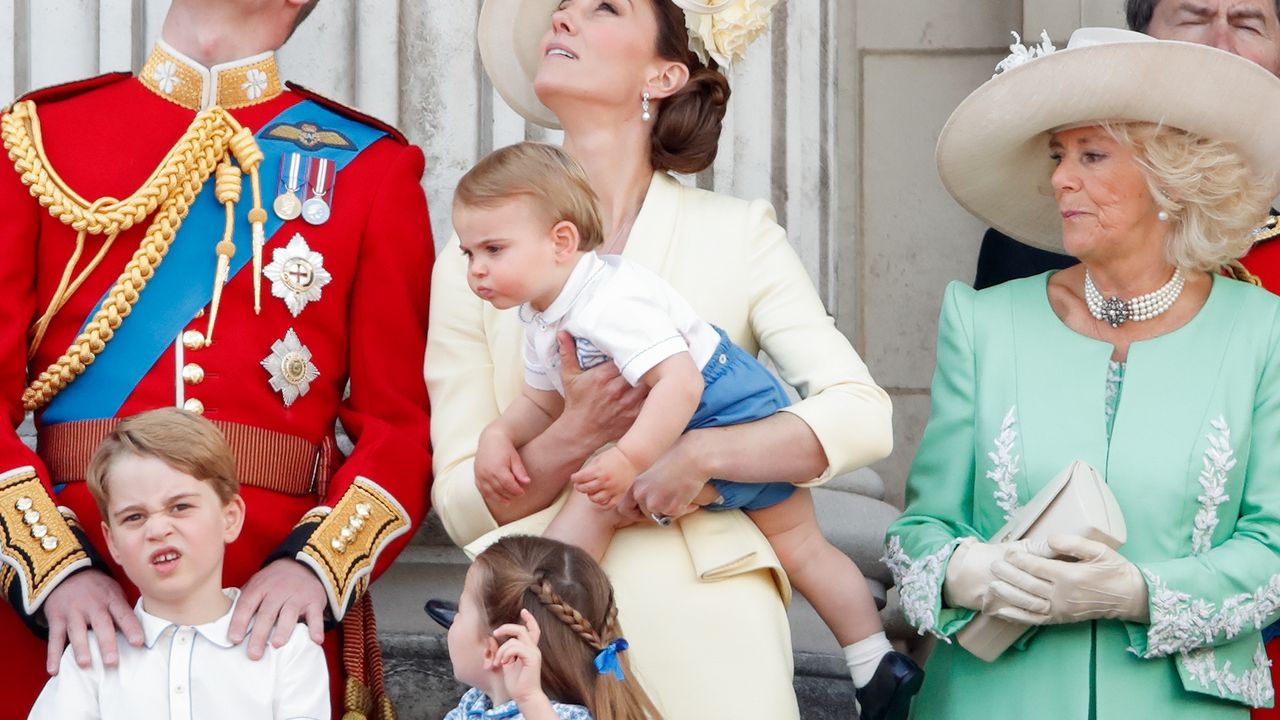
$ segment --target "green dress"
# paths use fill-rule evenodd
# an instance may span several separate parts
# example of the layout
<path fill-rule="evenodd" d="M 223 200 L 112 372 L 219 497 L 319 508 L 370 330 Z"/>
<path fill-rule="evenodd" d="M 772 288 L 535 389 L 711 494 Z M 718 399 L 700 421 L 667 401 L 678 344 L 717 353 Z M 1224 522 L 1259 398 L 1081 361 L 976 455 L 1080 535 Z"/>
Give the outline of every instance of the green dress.
<path fill-rule="evenodd" d="M 1191 321 L 1172 333 L 1131 345 L 1123 372 L 1111 362 L 1112 346 L 1077 334 L 1062 324 L 1048 303 L 1046 274 L 977 292 L 957 282 L 948 287 L 941 316 L 931 415 L 908 481 L 905 513 L 888 529 L 886 562 L 894 572 L 906 617 L 920 631 L 941 637 L 926 667 L 926 681 L 913 706 L 914 718 L 1039 718 L 1085 720 L 1248 718 L 1247 706 L 1272 706 L 1273 692 L 1260 630 L 1280 614 L 1280 299 L 1258 288 L 1217 276 L 1205 305 Z M 1047 482 L 1076 458 L 1089 463 L 1105 477 L 1125 515 L 1129 540 L 1119 551 L 1143 570 L 1150 596 L 1150 624 L 1104 621 L 1034 628 L 993 664 L 975 658 L 951 639 L 973 617 L 973 611 L 943 606 L 941 588 L 950 554 L 963 537 L 988 538 Z"/>

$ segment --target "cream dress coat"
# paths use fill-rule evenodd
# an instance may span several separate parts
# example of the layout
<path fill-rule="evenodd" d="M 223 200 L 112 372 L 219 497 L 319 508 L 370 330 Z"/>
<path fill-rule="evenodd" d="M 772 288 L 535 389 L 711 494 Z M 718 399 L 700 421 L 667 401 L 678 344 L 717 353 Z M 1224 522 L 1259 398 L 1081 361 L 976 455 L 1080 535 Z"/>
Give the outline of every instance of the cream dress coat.
<path fill-rule="evenodd" d="M 767 201 L 750 202 L 683 186 L 665 173 L 655 173 L 623 255 L 668 280 L 704 318 L 722 327 L 732 340 L 751 353 L 763 348 L 774 361 L 784 381 L 797 389 L 803 400 L 786 409 L 810 425 L 826 452 L 829 468 L 814 484 L 886 457 L 892 445 L 890 400 L 828 315 Z M 637 674 L 667 718 L 798 718 L 792 684 L 792 654 L 785 605 L 791 592 L 774 553 L 751 521 L 737 511 L 699 511 L 666 528 L 643 524 L 619 531 L 602 562 L 616 589 L 623 627 Z M 514 523 L 498 528 L 474 484 L 473 463 L 479 432 L 522 392 L 521 327 L 515 310 L 499 311 L 471 294 L 466 281 L 466 265 L 455 237 L 442 249 L 434 268 L 425 372 L 433 410 L 434 471 L 433 502 L 451 538 L 473 556 L 504 533 L 541 533 L 562 503 Z"/>

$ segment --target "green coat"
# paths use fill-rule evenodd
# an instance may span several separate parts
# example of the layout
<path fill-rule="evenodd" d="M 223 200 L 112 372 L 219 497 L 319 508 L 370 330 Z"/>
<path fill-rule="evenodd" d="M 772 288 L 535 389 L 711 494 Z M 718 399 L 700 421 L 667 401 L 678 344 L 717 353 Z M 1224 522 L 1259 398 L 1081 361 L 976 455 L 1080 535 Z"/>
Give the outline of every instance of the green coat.
<path fill-rule="evenodd" d="M 915 718 L 1052 718 L 1097 720 L 1247 718 L 1246 705 L 1272 706 L 1273 692 L 1260 631 L 1280 613 L 1280 299 L 1257 288 L 1216 276 L 1207 302 L 1195 318 L 1173 333 L 1131 345 L 1110 444 L 1104 422 L 1104 389 L 1112 347 L 1070 331 L 1053 313 L 1046 296 L 1047 274 L 977 292 L 957 282 L 948 286 L 941 315 L 930 420 L 909 477 L 906 513 L 888 529 L 886 561 L 894 571 L 908 621 L 941 638 L 926 668 L 926 682 L 912 709 Z M 1150 625 L 1105 621 L 1043 627 L 1029 632 L 993 664 L 979 660 L 950 639 L 974 613 L 942 606 L 941 588 L 949 555 L 962 537 L 988 538 L 1004 524 L 1007 516 L 1076 458 L 1089 463 L 1105 477 L 1125 515 L 1129 540 L 1119 551 L 1144 571 L 1150 594 Z"/>

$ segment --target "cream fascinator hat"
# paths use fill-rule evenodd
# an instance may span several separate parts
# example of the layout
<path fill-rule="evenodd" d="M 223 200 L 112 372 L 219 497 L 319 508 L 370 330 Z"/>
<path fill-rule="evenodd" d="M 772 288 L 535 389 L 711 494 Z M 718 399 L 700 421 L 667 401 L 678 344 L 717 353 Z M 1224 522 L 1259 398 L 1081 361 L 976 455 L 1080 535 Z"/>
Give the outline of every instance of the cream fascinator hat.
<path fill-rule="evenodd" d="M 997 66 L 996 74 L 961 103 L 942 130 L 935 155 L 943 184 L 962 207 L 1004 233 L 1040 248 L 1061 251 L 1061 217 L 1049 181 L 1054 167 L 1048 145 L 1052 131 L 1110 121 L 1154 122 L 1231 144 L 1245 158 L 1260 183 L 1271 184 L 1273 194 L 1280 193 L 1280 133 L 1273 124 L 1274 110 L 1280 107 L 1280 80 L 1253 62 L 1211 47 L 1183 42 L 1157 40 L 1143 34 L 1108 28 L 1084 28 L 1073 33 L 1066 48 L 1058 51 L 1044 34 L 1040 45 L 1023 47 L 1016 36 L 1011 55 Z"/>
<path fill-rule="evenodd" d="M 540 102 L 534 91 L 534 81 L 541 58 L 542 39 L 550 27 L 550 18 L 562 0 L 485 0 L 480 12 L 478 31 L 478 44 L 482 62 L 491 81 L 505 101 L 527 120 L 548 128 L 560 128 L 553 113 Z M 778 0 L 665 0 L 679 6 L 684 12 L 690 37 L 690 47 L 705 63 L 710 58 L 725 67 L 740 59 L 747 46 L 768 28 L 771 10 Z"/>

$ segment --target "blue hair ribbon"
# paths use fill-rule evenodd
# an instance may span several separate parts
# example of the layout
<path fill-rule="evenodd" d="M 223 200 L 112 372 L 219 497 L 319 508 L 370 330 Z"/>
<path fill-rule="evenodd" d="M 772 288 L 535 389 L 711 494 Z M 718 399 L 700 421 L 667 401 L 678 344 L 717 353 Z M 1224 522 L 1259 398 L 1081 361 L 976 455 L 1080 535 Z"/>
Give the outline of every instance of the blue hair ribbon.
<path fill-rule="evenodd" d="M 624 680 L 624 674 L 617 654 L 629 648 L 628 642 L 623 638 L 619 637 L 600 650 L 595 657 L 594 664 L 598 673 L 602 675 L 612 674 L 618 680 Z"/>

